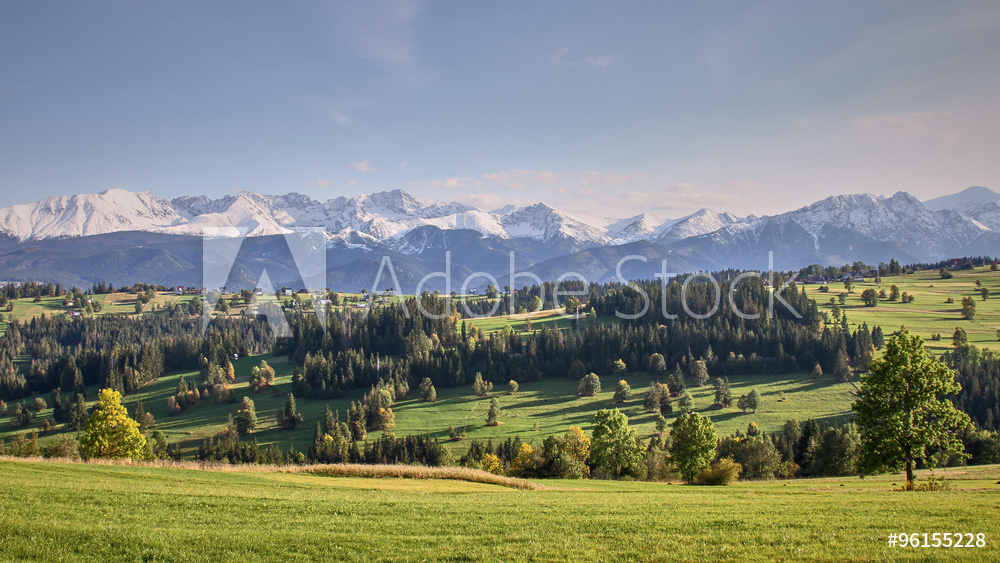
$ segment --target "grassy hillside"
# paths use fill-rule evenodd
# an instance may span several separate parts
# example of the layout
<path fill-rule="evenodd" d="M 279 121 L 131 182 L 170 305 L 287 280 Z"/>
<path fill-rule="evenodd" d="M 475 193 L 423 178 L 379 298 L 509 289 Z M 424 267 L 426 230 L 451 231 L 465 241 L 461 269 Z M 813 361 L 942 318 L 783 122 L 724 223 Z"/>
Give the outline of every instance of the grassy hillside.
<path fill-rule="evenodd" d="M 204 471 L 169 468 L 0 461 L 0 551 L 5 559 L 33 561 L 70 560 L 234 560 L 259 561 L 336 560 L 344 561 L 501 560 L 581 561 L 586 560 L 658 561 L 792 560 L 797 561 L 891 560 L 955 560 L 984 561 L 1000 559 L 1000 542 L 994 521 L 1000 491 L 995 483 L 1000 468 L 994 466 L 940 472 L 954 482 L 953 491 L 929 493 L 890 492 L 900 476 L 733 484 L 728 487 L 697 487 L 663 484 L 592 481 L 545 482 L 557 489 L 530 491 L 456 481 L 344 478 L 262 471 Z M 986 546 L 963 549 L 887 547 L 889 533 L 958 532 L 985 533 Z"/>
<path fill-rule="evenodd" d="M 950 338 L 956 327 L 962 327 L 967 333 L 970 343 L 976 346 L 1000 350 L 997 332 L 1000 327 L 1000 272 L 994 272 L 985 267 L 972 270 L 955 270 L 951 279 L 942 279 L 937 271 L 921 271 L 908 275 L 882 277 L 881 287 L 888 295 L 891 285 L 897 285 L 901 293 L 906 292 L 916 297 L 912 303 L 891 302 L 881 299 L 876 307 L 865 307 L 860 294 L 867 288 L 879 289 L 873 280 L 854 284 L 853 292 L 847 295 L 846 306 L 842 307 L 852 325 L 859 325 L 864 321 L 871 327 L 879 324 L 888 334 L 904 325 L 911 331 L 924 337 L 929 348 L 939 352 L 952 348 Z M 817 284 L 804 285 L 808 295 L 816 300 L 822 311 L 831 311 L 829 299 L 846 290 L 841 283 L 829 284 L 829 293 L 821 292 Z M 971 296 L 976 300 L 976 317 L 971 321 L 963 319 L 960 312 L 962 297 Z M 978 279 L 990 292 L 990 296 L 983 302 L 975 283 Z M 930 342 L 931 334 L 942 334 L 942 341 Z M 952 297 L 953 303 L 945 302 Z"/>
<path fill-rule="evenodd" d="M 451 444 L 454 453 L 464 452 L 471 438 L 502 440 L 518 435 L 524 440 L 539 443 L 549 435 L 565 433 L 570 426 L 580 426 L 589 432 L 596 409 L 616 407 L 623 409 L 644 439 L 653 434 L 656 415 L 643 412 L 642 401 L 652 380 L 647 374 L 629 374 L 625 378 L 633 389 L 633 399 L 624 404 L 611 404 L 617 378 L 602 376 L 603 391 L 595 397 L 578 397 L 575 382 L 559 379 L 522 383 L 516 396 L 506 395 L 506 385 L 498 385 L 494 391 L 502 406 L 501 426 L 491 427 L 484 425 L 490 399 L 474 397 L 471 385 L 438 390 L 438 400 L 433 403 L 424 402 L 416 389 L 396 406 L 396 435 L 427 434 L 447 440 L 449 426 L 467 426 L 467 440 Z M 835 422 L 849 416 L 853 387 L 849 384 L 834 384 L 828 375 L 815 380 L 807 374 L 780 376 L 743 376 L 730 378 L 735 398 L 756 388 L 765 401 L 759 412 L 745 414 L 735 408 L 717 410 L 712 408 L 714 392 L 711 386 L 690 389 L 697 411 L 711 417 L 722 434 L 744 430 L 752 420 L 764 431 L 776 431 L 789 419 Z M 250 392 L 247 386 L 250 368 L 266 356 L 239 359 L 234 365 L 238 377 L 233 391 L 238 403 L 243 395 L 251 395 L 255 403 L 261 427 L 251 435 L 263 445 L 274 443 L 286 450 L 290 443 L 300 450 L 309 448 L 316 423 L 322 420 L 325 404 L 345 415 L 350 400 L 360 400 L 360 391 L 344 399 L 324 401 L 299 398 L 296 405 L 306 420 L 301 428 L 291 431 L 278 429 L 274 416 L 284 405 L 288 392 L 294 392 L 291 383 L 292 367 L 285 357 L 269 359 L 279 376 L 274 391 L 257 394 Z M 131 413 L 136 399 L 142 399 L 146 410 L 155 416 L 157 429 L 165 433 L 169 442 L 182 442 L 189 454 L 203 440 L 224 428 L 229 414 L 236 412 L 237 404 L 204 402 L 181 414 L 171 416 L 166 407 L 166 399 L 175 393 L 179 377 L 198 378 L 197 372 L 184 372 L 167 375 L 124 398 Z M 8 416 L 0 419 L 0 438 L 8 439 L 13 435 Z M 30 428 L 38 428 L 52 413 L 51 408 L 32 421 Z M 778 401 L 779 392 L 785 392 L 785 401 Z M 95 388 L 87 396 L 97 397 Z M 42 443 L 52 436 L 41 436 Z"/>

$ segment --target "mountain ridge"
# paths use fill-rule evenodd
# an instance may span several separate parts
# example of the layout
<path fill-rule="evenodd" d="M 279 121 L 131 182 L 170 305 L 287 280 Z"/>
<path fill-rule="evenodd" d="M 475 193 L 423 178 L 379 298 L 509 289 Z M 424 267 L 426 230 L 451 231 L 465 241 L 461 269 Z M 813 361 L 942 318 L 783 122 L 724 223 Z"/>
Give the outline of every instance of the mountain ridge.
<path fill-rule="evenodd" d="M 401 189 L 319 201 L 298 193 L 274 196 L 243 192 L 213 200 L 204 196 L 184 196 L 165 201 L 152 194 L 115 189 L 96 194 L 62 196 L 0 209 L 0 264 L 10 272 L 50 277 L 62 275 L 56 259 L 28 258 L 29 253 L 62 256 L 62 248 L 84 248 L 72 240 L 90 239 L 101 252 L 91 256 L 107 266 L 103 273 L 133 282 L 127 275 L 154 274 L 158 265 L 170 264 L 175 271 L 162 277 L 176 280 L 181 270 L 186 284 L 199 283 L 191 278 L 198 269 L 197 244 L 183 250 L 160 241 L 197 239 L 207 227 L 216 235 L 247 235 L 248 239 L 278 237 L 296 227 L 321 228 L 326 232 L 330 276 L 356 285 L 374 257 L 382 254 L 407 263 L 407 277 L 422 277 L 450 251 L 457 270 L 485 272 L 502 279 L 509 268 L 509 254 L 514 251 L 517 271 L 551 279 L 566 272 L 586 272 L 589 282 L 616 279 L 618 260 L 642 255 L 646 262 L 634 258 L 622 271 L 633 277 L 652 277 L 666 261 L 671 271 L 715 270 L 729 268 L 764 269 L 771 251 L 777 268 L 790 269 L 813 263 L 835 264 L 855 261 L 935 261 L 954 256 L 992 252 L 1000 238 L 1000 194 L 979 186 L 924 203 L 903 190 L 887 197 L 870 194 L 836 195 L 779 215 L 741 217 L 704 208 L 680 218 L 668 219 L 645 213 L 622 219 L 597 217 L 560 210 L 544 203 L 486 211 L 456 202 L 423 203 Z M 81 284 L 103 271 L 66 261 L 66 280 Z M 157 253 L 132 251 L 128 241 L 140 240 L 159 249 Z M 263 254 L 254 259 L 265 264 L 269 259 Z M 243 270 L 261 269 L 248 262 Z"/>

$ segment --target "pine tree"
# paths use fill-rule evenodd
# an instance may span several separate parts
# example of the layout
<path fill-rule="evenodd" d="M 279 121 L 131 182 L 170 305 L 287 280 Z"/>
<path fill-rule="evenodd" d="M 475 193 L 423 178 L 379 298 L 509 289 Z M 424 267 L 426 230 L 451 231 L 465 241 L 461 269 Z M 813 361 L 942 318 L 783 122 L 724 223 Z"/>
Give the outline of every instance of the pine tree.
<path fill-rule="evenodd" d="M 278 413 L 278 422 L 283 428 L 291 430 L 297 428 L 303 421 L 303 416 L 297 412 L 294 394 L 289 393 L 287 397 L 285 407 Z"/>
<path fill-rule="evenodd" d="M 148 430 L 146 415 L 143 407 L 143 403 L 141 399 L 138 399 L 135 406 L 133 416 L 134 420 L 138 423 L 140 433 L 145 434 Z"/>
<path fill-rule="evenodd" d="M 671 395 L 677 396 L 684 392 L 686 388 L 682 371 L 679 364 L 675 364 L 675 368 L 669 377 L 667 383 L 668 388 Z"/>
<path fill-rule="evenodd" d="M 490 426 L 498 426 L 501 424 L 499 420 L 500 412 L 500 405 L 498 399 L 495 397 L 491 399 L 489 409 L 486 417 L 487 425 Z"/>
<path fill-rule="evenodd" d="M 751 411 L 755 413 L 760 407 L 762 403 L 761 397 L 759 393 L 756 389 L 752 389 L 750 393 L 747 397 L 747 406 Z"/>
<path fill-rule="evenodd" d="M 853 375 L 853 369 L 851 368 L 850 361 L 845 349 L 842 347 L 836 354 L 833 373 L 834 380 L 838 383 L 848 382 Z"/>
<path fill-rule="evenodd" d="M 685 391 L 678 403 L 678 405 L 682 412 L 689 413 L 693 411 L 693 400 L 689 393 Z"/>
<path fill-rule="evenodd" d="M 334 436 L 338 431 L 336 419 L 328 404 L 325 406 L 322 427 L 322 434 Z"/>

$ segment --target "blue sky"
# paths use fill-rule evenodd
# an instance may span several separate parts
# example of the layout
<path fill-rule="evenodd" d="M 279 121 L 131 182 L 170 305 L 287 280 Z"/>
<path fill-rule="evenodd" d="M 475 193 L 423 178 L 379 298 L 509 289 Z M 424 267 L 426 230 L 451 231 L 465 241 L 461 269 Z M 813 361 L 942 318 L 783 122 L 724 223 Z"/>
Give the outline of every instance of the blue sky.
<path fill-rule="evenodd" d="M 300 192 L 319 199 L 401 188 L 423 199 L 463 201 L 487 209 L 542 200 L 568 210 L 625 217 L 645 211 L 672 218 L 702 207 L 741 214 L 782 212 L 837 193 L 910 191 L 924 200 L 979 184 L 1000 190 L 1000 4 L 993 2 L 632 2 L 351 2 L 347 3 L 199 2 L 27 2 L 0 0 L 0 205 L 119 187 L 169 197 L 204 194 L 215 197 L 241 190 L 275 193 Z"/>

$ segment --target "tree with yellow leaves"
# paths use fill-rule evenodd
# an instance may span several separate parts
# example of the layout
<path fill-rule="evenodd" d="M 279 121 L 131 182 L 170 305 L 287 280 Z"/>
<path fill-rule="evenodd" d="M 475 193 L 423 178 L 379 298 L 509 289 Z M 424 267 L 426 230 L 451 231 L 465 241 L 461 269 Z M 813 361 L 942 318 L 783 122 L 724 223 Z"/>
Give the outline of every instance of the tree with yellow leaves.
<path fill-rule="evenodd" d="M 504 475 L 504 467 L 498 456 L 488 453 L 483 456 L 481 462 L 481 466 L 484 471 L 497 475 Z"/>
<path fill-rule="evenodd" d="M 520 477 L 529 477 L 533 470 L 534 466 L 532 459 L 533 448 L 528 444 L 522 443 L 519 448 L 517 455 L 510 465 L 509 472 L 510 475 Z"/>
<path fill-rule="evenodd" d="M 129 417 L 126 409 L 121 403 L 121 393 L 112 389 L 102 389 L 99 394 L 98 405 L 87 421 L 80 443 L 82 455 L 87 458 L 102 458 L 119 459 L 123 458 L 144 459 L 147 451 L 146 438 L 140 433 L 138 423 Z"/>

